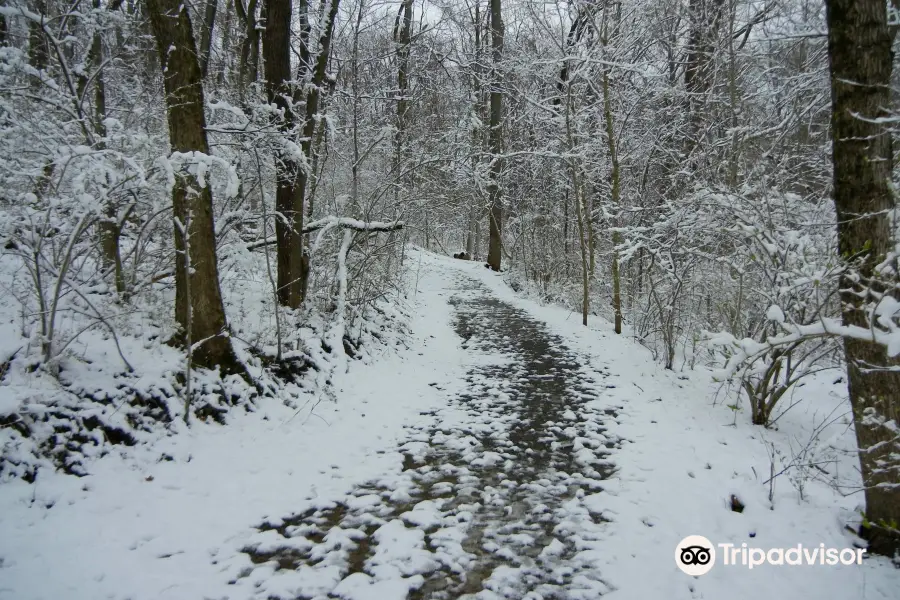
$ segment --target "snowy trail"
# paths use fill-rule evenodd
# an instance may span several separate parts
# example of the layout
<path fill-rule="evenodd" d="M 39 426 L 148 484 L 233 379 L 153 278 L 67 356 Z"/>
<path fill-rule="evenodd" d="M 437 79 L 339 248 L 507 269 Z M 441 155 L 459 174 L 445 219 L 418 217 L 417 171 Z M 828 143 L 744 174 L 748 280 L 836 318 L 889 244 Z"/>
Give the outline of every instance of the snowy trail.
<path fill-rule="evenodd" d="M 570 311 L 521 298 L 497 275 L 476 264 L 413 250 L 409 256 L 416 289 L 401 299 L 414 313 L 399 351 L 380 346 L 373 361 L 349 361 L 350 372 L 335 380 L 336 402 L 309 403 L 303 411 L 274 402 L 261 403 L 253 413 L 229 415 L 229 426 L 204 425 L 97 459 L 86 478 L 45 471 L 34 486 L 18 479 L 0 485 L 0 600 L 288 600 L 595 599 L 650 600 L 834 598 L 896 600 L 900 574 L 886 559 L 871 557 L 854 567 L 717 567 L 701 578 L 688 577 L 674 565 L 674 548 L 688 534 L 701 534 L 713 541 L 764 547 L 849 547 L 860 541 L 844 527 L 859 509 L 859 497 L 837 495 L 827 481 L 805 480 L 802 494 L 787 476 L 767 486 L 770 442 L 783 449 L 809 438 L 802 424 L 815 422 L 845 401 L 843 381 L 826 377 L 806 392 L 810 398 L 780 421 L 781 430 L 763 430 L 715 399 L 717 390 L 703 370 L 663 371 L 650 352 L 597 317 L 585 328 Z M 850 474 L 855 467 L 849 422 L 834 422 L 817 450 L 832 468 Z M 730 510 L 731 494 L 746 504 L 742 514 Z M 793 458 L 787 454 L 776 459 L 782 467 Z"/>
<path fill-rule="evenodd" d="M 585 520 L 596 526 L 604 521 L 596 512 L 573 510 L 572 501 L 600 491 L 613 468 L 608 455 L 617 443 L 604 426 L 616 416 L 612 408 L 599 413 L 586 405 L 597 398 L 600 373 L 583 368 L 584 360 L 524 311 L 496 298 L 485 286 L 466 274 L 454 273 L 451 303 L 455 308 L 454 327 L 468 351 L 486 358 L 467 372 L 462 393 L 448 393 L 448 407 L 429 413 L 432 422 L 409 428 L 410 441 L 401 446 L 405 456 L 403 473 L 373 479 L 333 505 L 261 523 L 258 543 L 244 547 L 252 565 L 242 569 L 234 584 L 250 579 L 262 598 L 343 598 L 349 600 L 446 599 L 476 595 L 480 598 L 591 598 L 610 590 L 599 572 L 578 559 L 577 534 L 586 534 Z"/>

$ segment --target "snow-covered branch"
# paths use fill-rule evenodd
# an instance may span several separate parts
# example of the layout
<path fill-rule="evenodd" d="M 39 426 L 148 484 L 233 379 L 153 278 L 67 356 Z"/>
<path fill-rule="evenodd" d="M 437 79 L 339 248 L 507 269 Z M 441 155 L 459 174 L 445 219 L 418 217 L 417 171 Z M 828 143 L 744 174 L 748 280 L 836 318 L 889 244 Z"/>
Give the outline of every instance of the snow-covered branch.
<path fill-rule="evenodd" d="M 400 221 L 386 222 L 366 222 L 351 218 L 343 217 L 328 216 L 309 223 L 302 228 L 301 233 L 306 234 L 327 228 L 339 228 L 365 232 L 388 232 L 400 230 L 404 227 L 404 222 Z M 267 239 L 247 244 L 247 249 L 252 250 L 276 243 L 276 239 Z"/>

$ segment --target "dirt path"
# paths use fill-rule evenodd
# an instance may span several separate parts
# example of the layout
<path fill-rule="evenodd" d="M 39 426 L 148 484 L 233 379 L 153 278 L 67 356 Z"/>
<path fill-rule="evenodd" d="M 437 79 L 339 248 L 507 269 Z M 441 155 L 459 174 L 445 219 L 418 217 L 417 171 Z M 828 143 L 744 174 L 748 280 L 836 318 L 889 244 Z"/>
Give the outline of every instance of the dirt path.
<path fill-rule="evenodd" d="M 244 549 L 256 567 L 242 571 L 235 580 L 258 575 L 257 568 L 268 569 L 283 585 L 264 585 L 266 598 L 365 600 L 478 598 L 543 599 L 595 598 L 610 589 L 580 545 L 603 520 L 577 500 L 603 490 L 603 481 L 615 470 L 611 460 L 618 441 L 604 426 L 615 421 L 615 409 L 598 414 L 585 405 L 604 390 L 606 373 L 586 370 L 583 359 L 527 313 L 495 298 L 481 283 L 460 273 L 447 274 L 455 279 L 455 291 L 449 301 L 455 310 L 454 325 L 464 347 L 480 358 L 465 378 L 464 394 L 448 394 L 448 409 L 429 413 L 431 424 L 409 431 L 402 473 L 389 474 L 360 487 L 344 500 L 301 513 L 268 520 L 259 526 L 267 541 Z"/>

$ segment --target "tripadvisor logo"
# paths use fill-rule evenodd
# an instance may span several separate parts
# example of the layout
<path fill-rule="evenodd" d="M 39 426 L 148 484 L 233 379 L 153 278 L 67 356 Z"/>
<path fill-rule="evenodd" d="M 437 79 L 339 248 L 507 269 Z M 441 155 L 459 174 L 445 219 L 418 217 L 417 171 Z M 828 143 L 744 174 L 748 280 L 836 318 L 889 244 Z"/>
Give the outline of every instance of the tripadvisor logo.
<path fill-rule="evenodd" d="M 816 547 L 808 547 L 798 544 L 789 548 L 776 548 L 766 549 L 750 547 L 745 542 L 739 546 L 729 543 L 722 543 L 715 545 L 703 536 L 692 535 L 685 538 L 675 547 L 675 564 L 685 573 L 692 576 L 699 576 L 708 573 L 716 563 L 718 546 L 722 566 L 742 566 L 752 569 L 763 565 L 782 566 L 821 565 L 829 566 L 861 564 L 865 549 L 855 548 L 826 548 L 824 544 L 820 544 Z"/>
<path fill-rule="evenodd" d="M 676 546 L 675 559 L 677 566 L 688 575 L 697 576 L 703 575 L 710 571 L 716 562 L 716 551 L 714 546 L 705 536 L 692 535 L 685 538 Z"/>

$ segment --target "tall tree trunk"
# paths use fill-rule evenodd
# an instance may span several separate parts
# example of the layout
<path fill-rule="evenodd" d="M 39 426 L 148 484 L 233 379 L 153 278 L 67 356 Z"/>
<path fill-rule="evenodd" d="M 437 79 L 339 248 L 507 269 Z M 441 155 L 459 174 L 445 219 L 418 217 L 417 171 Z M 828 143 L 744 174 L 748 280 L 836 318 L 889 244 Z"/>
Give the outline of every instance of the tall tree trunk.
<path fill-rule="evenodd" d="M 102 31 L 98 28 L 93 34 L 86 61 L 88 70 L 79 74 L 76 88 L 78 98 L 76 102 L 86 101 L 89 96 L 87 87 L 93 82 L 94 112 L 90 117 L 85 116 L 85 123 L 90 123 L 90 127 L 85 129 L 85 143 L 94 147 L 98 151 L 106 150 L 106 90 L 105 81 Z M 107 198 L 103 207 L 103 218 L 98 221 L 98 239 L 103 269 L 113 274 L 116 290 L 119 295 L 125 294 L 125 283 L 121 260 L 118 206 L 112 198 Z M 102 0 L 93 0 L 92 4 L 94 9 L 99 11 L 102 7 Z"/>
<path fill-rule="evenodd" d="M 590 285 L 591 277 L 589 232 L 586 223 L 589 216 L 586 205 L 584 186 L 584 171 L 578 158 L 574 158 L 567 161 L 570 173 L 571 189 L 573 193 L 576 212 L 576 219 L 580 251 L 582 280 L 582 324 L 587 327 L 590 310 Z M 571 81 L 567 80 L 564 85 L 565 116 L 566 149 L 569 154 L 576 154 L 576 135 L 573 124 L 574 102 L 574 96 Z"/>
<path fill-rule="evenodd" d="M 351 168 L 350 216 L 357 217 L 362 216 L 359 202 L 359 170 L 361 159 L 359 147 L 360 103 L 359 86 L 359 40 L 362 21 L 365 13 L 365 0 L 360 0 L 353 33 L 351 65 L 352 119 L 352 150 L 353 158 Z M 314 171 L 311 176 L 315 177 Z"/>
<path fill-rule="evenodd" d="M 9 34 L 8 29 L 8 23 L 4 14 L 0 14 L 0 47 L 4 47 L 9 45 L 8 38 Z M 0 6 L 7 7 L 7 0 L 0 0 Z"/>
<path fill-rule="evenodd" d="M 296 173 L 299 167 L 288 151 L 281 151 L 276 157 L 275 227 L 277 244 L 277 287 L 279 302 L 283 305 L 295 308 L 301 305 L 303 298 L 301 270 L 302 258 L 302 245 L 301 234 L 303 219 L 302 204 L 298 208 L 294 202 L 295 192 L 294 188 Z M 290 42 L 292 11 L 292 0 L 266 0 L 266 34 L 263 41 L 264 66 L 268 101 L 276 106 L 284 114 L 279 128 L 287 136 L 292 136 L 295 124 L 293 93 L 290 83 L 292 76 L 290 57 L 291 53 Z"/>
<path fill-rule="evenodd" d="M 502 208 L 499 182 L 502 165 L 500 154 L 502 150 L 502 108 L 503 98 L 499 78 L 499 65 L 502 58 L 504 39 L 504 25 L 501 12 L 501 0 L 491 0 L 491 40 L 493 65 L 491 81 L 489 127 L 489 143 L 491 155 L 489 191 L 490 210 L 489 215 L 489 245 L 487 263 L 495 271 L 499 271 L 501 266 L 502 234 Z"/>
<path fill-rule="evenodd" d="M 700 145 L 709 116 L 708 112 L 708 97 L 713 87 L 715 71 L 714 58 L 724 4 L 724 0 L 690 0 L 689 4 L 690 26 L 684 79 L 688 100 L 688 131 L 685 141 L 685 155 L 691 158 L 691 163 L 695 168 L 701 165 L 697 156 L 692 156 Z"/>
<path fill-rule="evenodd" d="M 301 60 L 299 80 L 306 81 L 308 72 L 309 83 L 306 87 L 305 107 L 306 111 L 302 129 L 300 147 L 308 165 L 315 162 L 313 155 L 317 121 L 328 81 L 327 67 L 330 55 L 335 23 L 339 7 L 339 0 L 324 0 L 321 7 L 328 12 L 320 16 L 323 20 L 318 46 L 319 52 L 313 61 L 306 42 L 301 43 Z M 294 195 L 293 204 L 294 210 L 299 216 L 296 224 L 298 231 L 302 229 L 304 208 L 309 180 L 315 175 L 305 168 L 299 168 L 294 183 Z M 301 242 L 299 271 L 301 279 L 301 293 L 305 294 L 309 270 L 308 258 Z M 306 33 L 310 30 L 305 18 L 301 18 L 301 27 Z M 299 89 L 294 94 L 294 101 L 300 100 Z"/>
<path fill-rule="evenodd" d="M 49 62 L 49 48 L 43 31 L 40 24 L 29 19 L 28 21 L 29 35 L 29 47 L 28 52 L 30 65 L 38 70 L 43 70 L 47 69 Z M 34 0 L 33 11 L 42 16 L 44 21 L 48 18 L 46 0 Z"/>
<path fill-rule="evenodd" d="M 239 68 L 239 93 L 243 101 L 246 86 L 250 83 L 256 83 L 258 72 L 258 60 L 259 32 L 257 28 L 257 14 L 258 0 L 249 0 L 245 8 L 243 0 L 234 0 L 236 13 L 245 31 L 241 46 Z"/>
<path fill-rule="evenodd" d="M 472 71 L 472 105 L 471 109 L 473 118 L 472 135 L 471 169 L 473 178 L 478 173 L 479 154 L 484 150 L 484 134 L 483 127 L 484 109 L 482 75 L 483 71 L 481 62 L 483 46 L 482 35 L 481 0 L 475 0 L 472 21 L 474 32 L 474 63 Z M 481 213 L 483 209 L 480 186 L 472 186 L 473 196 L 470 201 L 467 227 L 466 250 L 472 260 L 478 260 Z"/>
<path fill-rule="evenodd" d="M 397 77 L 398 89 L 398 96 L 395 140 L 398 164 L 402 157 L 403 148 L 406 134 L 407 114 L 409 107 L 409 100 L 407 96 L 409 89 L 409 69 L 411 34 L 413 11 L 413 0 L 403 0 L 395 23 L 394 34 L 394 39 L 397 46 L 398 73 Z"/>
<path fill-rule="evenodd" d="M 407 131 L 407 113 L 409 109 L 409 101 L 407 97 L 409 84 L 410 49 L 413 11 L 413 0 L 402 0 L 395 21 L 392 33 L 392 39 L 395 45 L 395 52 L 397 63 L 397 91 L 396 96 L 398 100 L 396 110 L 394 142 L 393 171 L 400 175 L 403 171 Z M 411 193 L 410 175 L 401 176 L 394 187 L 394 202 L 398 205 L 402 202 L 401 195 L 404 191 Z"/>
<path fill-rule="evenodd" d="M 126 294 L 124 273 L 121 260 L 120 241 L 120 228 L 118 210 L 118 206 L 113 200 L 108 199 L 104 208 L 104 216 L 99 225 L 100 232 L 101 252 L 104 268 L 113 272 L 116 290 L 118 294 L 122 295 Z M 107 134 L 105 121 L 107 117 L 105 75 L 103 71 L 103 46 L 101 33 L 98 31 L 94 34 L 88 60 L 91 69 L 97 71 L 94 80 L 94 128 L 100 140 L 97 144 L 98 149 L 105 149 L 107 144 L 103 140 Z M 93 5 L 98 11 L 101 7 L 101 0 L 94 0 Z"/>
<path fill-rule="evenodd" d="M 193 351 L 194 363 L 209 368 L 220 366 L 223 373 L 242 371 L 231 346 L 219 284 L 211 191 L 208 185 L 201 186 L 196 177 L 183 168 L 177 175 L 172 192 L 176 257 L 175 277 L 176 287 L 176 320 L 184 330 L 190 329 L 198 347 Z M 151 25 L 156 41 L 163 72 L 170 142 L 173 153 L 199 153 L 201 158 L 210 154 L 206 133 L 202 80 L 197 51 L 187 7 L 179 0 L 147 0 Z M 186 241 L 190 242 L 191 273 L 184 264 Z M 189 222 L 186 232 L 182 227 Z"/>
<path fill-rule="evenodd" d="M 211 56 L 211 51 L 215 21 L 218 3 L 218 0 L 207 0 L 205 10 L 204 19 L 204 23 L 201 36 L 200 61 L 201 72 L 204 80 L 208 73 L 209 64 Z"/>
<path fill-rule="evenodd" d="M 866 307 L 873 299 L 872 288 L 864 287 L 879 275 L 876 267 L 894 248 L 890 220 L 895 203 L 890 184 L 892 155 L 891 134 L 881 119 L 890 105 L 890 83 L 892 67 L 891 37 L 886 18 L 886 3 L 882 0 L 826 0 L 826 11 L 831 76 L 834 198 L 838 221 L 839 251 L 844 258 L 858 260 L 856 272 L 845 276 L 841 282 L 842 316 L 845 324 L 869 328 Z M 900 361 L 889 359 L 883 347 L 863 341 L 846 339 L 845 344 L 850 399 L 853 408 L 862 474 L 865 483 L 866 515 L 871 525 L 867 532 L 871 552 L 890 555 L 900 550 L 900 443 L 895 424 L 900 423 L 900 403 L 896 397 L 900 386 L 900 371 L 876 370 L 879 366 L 900 368 Z"/>
<path fill-rule="evenodd" d="M 604 69 L 602 82 L 604 109 L 608 147 L 611 164 L 611 199 L 614 211 L 619 208 L 620 200 L 620 173 L 614 124 L 610 97 L 608 69 Z M 617 247 L 621 242 L 621 234 L 615 230 L 612 235 L 613 251 L 612 249 L 611 267 L 613 282 L 614 329 L 617 334 L 622 333 L 621 281 Z"/>
<path fill-rule="evenodd" d="M 234 3 L 241 0 L 227 0 L 226 7 L 226 11 L 222 28 L 222 46 L 224 56 L 217 73 L 217 81 L 218 85 L 224 87 L 228 75 L 233 67 L 233 63 L 231 59 L 232 50 L 232 18 L 234 11 Z"/>

